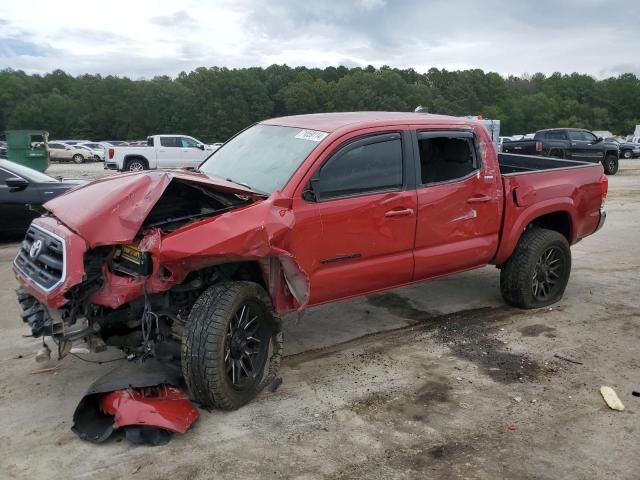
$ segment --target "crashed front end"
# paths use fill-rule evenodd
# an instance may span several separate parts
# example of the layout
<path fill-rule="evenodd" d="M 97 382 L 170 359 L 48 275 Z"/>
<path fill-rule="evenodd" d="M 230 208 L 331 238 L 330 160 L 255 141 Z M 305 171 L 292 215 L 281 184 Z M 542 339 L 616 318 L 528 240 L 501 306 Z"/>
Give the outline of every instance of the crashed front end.
<path fill-rule="evenodd" d="M 81 345 L 89 351 L 102 351 L 108 346 L 118 347 L 133 356 L 153 355 L 157 358 L 179 361 L 181 338 L 192 304 L 207 287 L 222 280 L 235 279 L 256 281 L 265 286 L 278 313 L 304 308 L 308 295 L 307 278 L 286 249 L 288 235 L 293 225 L 292 214 L 287 202 L 276 193 L 267 198 L 233 183 L 211 179 L 201 174 L 175 171 L 156 171 L 104 178 L 59 197 L 44 205 L 49 213 L 35 220 L 29 229 L 14 262 L 14 271 L 20 285 L 18 295 L 24 321 L 30 325 L 33 337 L 51 336 L 58 346 L 59 355 L 70 347 Z"/>

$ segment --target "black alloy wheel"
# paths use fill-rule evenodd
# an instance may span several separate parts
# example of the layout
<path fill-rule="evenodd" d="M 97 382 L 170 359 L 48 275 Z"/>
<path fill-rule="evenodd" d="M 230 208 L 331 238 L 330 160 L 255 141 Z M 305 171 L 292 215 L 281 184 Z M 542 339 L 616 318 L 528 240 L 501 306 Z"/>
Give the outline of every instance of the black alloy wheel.
<path fill-rule="evenodd" d="M 560 279 L 564 277 L 564 272 L 565 264 L 560 251 L 557 247 L 552 247 L 544 251 L 536 263 L 533 275 L 532 286 L 533 294 L 537 301 L 544 302 L 556 295 L 561 283 Z"/>
<path fill-rule="evenodd" d="M 225 368 L 227 379 L 235 389 L 241 390 L 253 389 L 260 380 L 265 365 L 269 333 L 266 321 L 263 317 L 261 308 L 250 301 L 242 303 L 229 322 L 225 338 L 224 348 L 225 356 Z"/>

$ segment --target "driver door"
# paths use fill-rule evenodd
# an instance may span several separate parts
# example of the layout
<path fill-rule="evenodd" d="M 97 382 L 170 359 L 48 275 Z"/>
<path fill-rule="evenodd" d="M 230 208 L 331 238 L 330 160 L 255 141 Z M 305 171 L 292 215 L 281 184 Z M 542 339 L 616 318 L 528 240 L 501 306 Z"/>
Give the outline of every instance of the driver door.
<path fill-rule="evenodd" d="M 298 242 L 294 249 L 299 249 L 300 260 L 309 258 L 310 304 L 323 303 L 388 288 L 410 282 L 413 274 L 413 251 L 416 223 L 416 189 L 407 188 L 406 156 L 402 134 L 396 131 L 375 134 L 349 140 L 328 156 L 314 174 L 311 183 L 316 196 L 302 200 L 313 213 L 315 226 L 307 232 L 311 238 Z M 309 252 L 311 244 L 314 251 Z"/>

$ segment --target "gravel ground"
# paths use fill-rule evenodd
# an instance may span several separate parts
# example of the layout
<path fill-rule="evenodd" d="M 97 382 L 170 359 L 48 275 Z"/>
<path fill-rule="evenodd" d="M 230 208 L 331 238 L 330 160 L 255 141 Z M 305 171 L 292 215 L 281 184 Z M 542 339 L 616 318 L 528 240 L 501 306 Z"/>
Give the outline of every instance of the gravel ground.
<path fill-rule="evenodd" d="M 10 264 L 17 245 L 0 244 L 0 325 L 5 333 L 0 339 L 0 450 L 0 477 L 16 479 L 65 478 L 220 478 L 350 478 L 589 479 L 600 478 L 637 479 L 639 475 L 640 398 L 631 395 L 640 389 L 640 299 L 638 285 L 640 278 L 640 216 L 640 162 L 630 160 L 610 182 L 607 223 L 602 231 L 573 247 L 573 273 L 564 299 L 551 308 L 523 312 L 506 307 L 499 296 L 497 270 L 486 268 L 437 281 L 314 309 L 298 324 L 288 320 L 285 332 L 287 355 L 280 371 L 285 383 L 274 393 L 264 392 L 259 399 L 235 412 L 204 411 L 192 430 L 163 447 L 136 447 L 117 439 L 99 446 L 83 443 L 69 430 L 72 413 L 87 387 L 111 366 L 86 363 L 67 356 L 54 373 L 33 374 L 39 341 L 23 337 L 28 331 L 20 324 Z M 55 165 L 50 168 L 67 176 L 102 175 L 101 164 Z M 598 391 L 602 384 L 613 387 L 627 408 L 622 412 L 608 410 Z M 108 351 L 101 358 L 116 357 L 117 351 Z M 581 363 L 557 359 L 556 354 Z"/>

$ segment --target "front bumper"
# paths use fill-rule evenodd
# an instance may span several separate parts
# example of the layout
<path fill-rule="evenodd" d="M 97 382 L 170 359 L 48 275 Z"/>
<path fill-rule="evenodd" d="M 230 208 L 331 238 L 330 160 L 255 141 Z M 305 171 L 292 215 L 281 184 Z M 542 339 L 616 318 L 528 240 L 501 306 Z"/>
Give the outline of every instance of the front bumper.
<path fill-rule="evenodd" d="M 606 212 L 602 207 L 600 210 L 600 219 L 598 224 L 594 232 L 594 233 L 598 231 L 604 226 L 606 219 Z"/>

